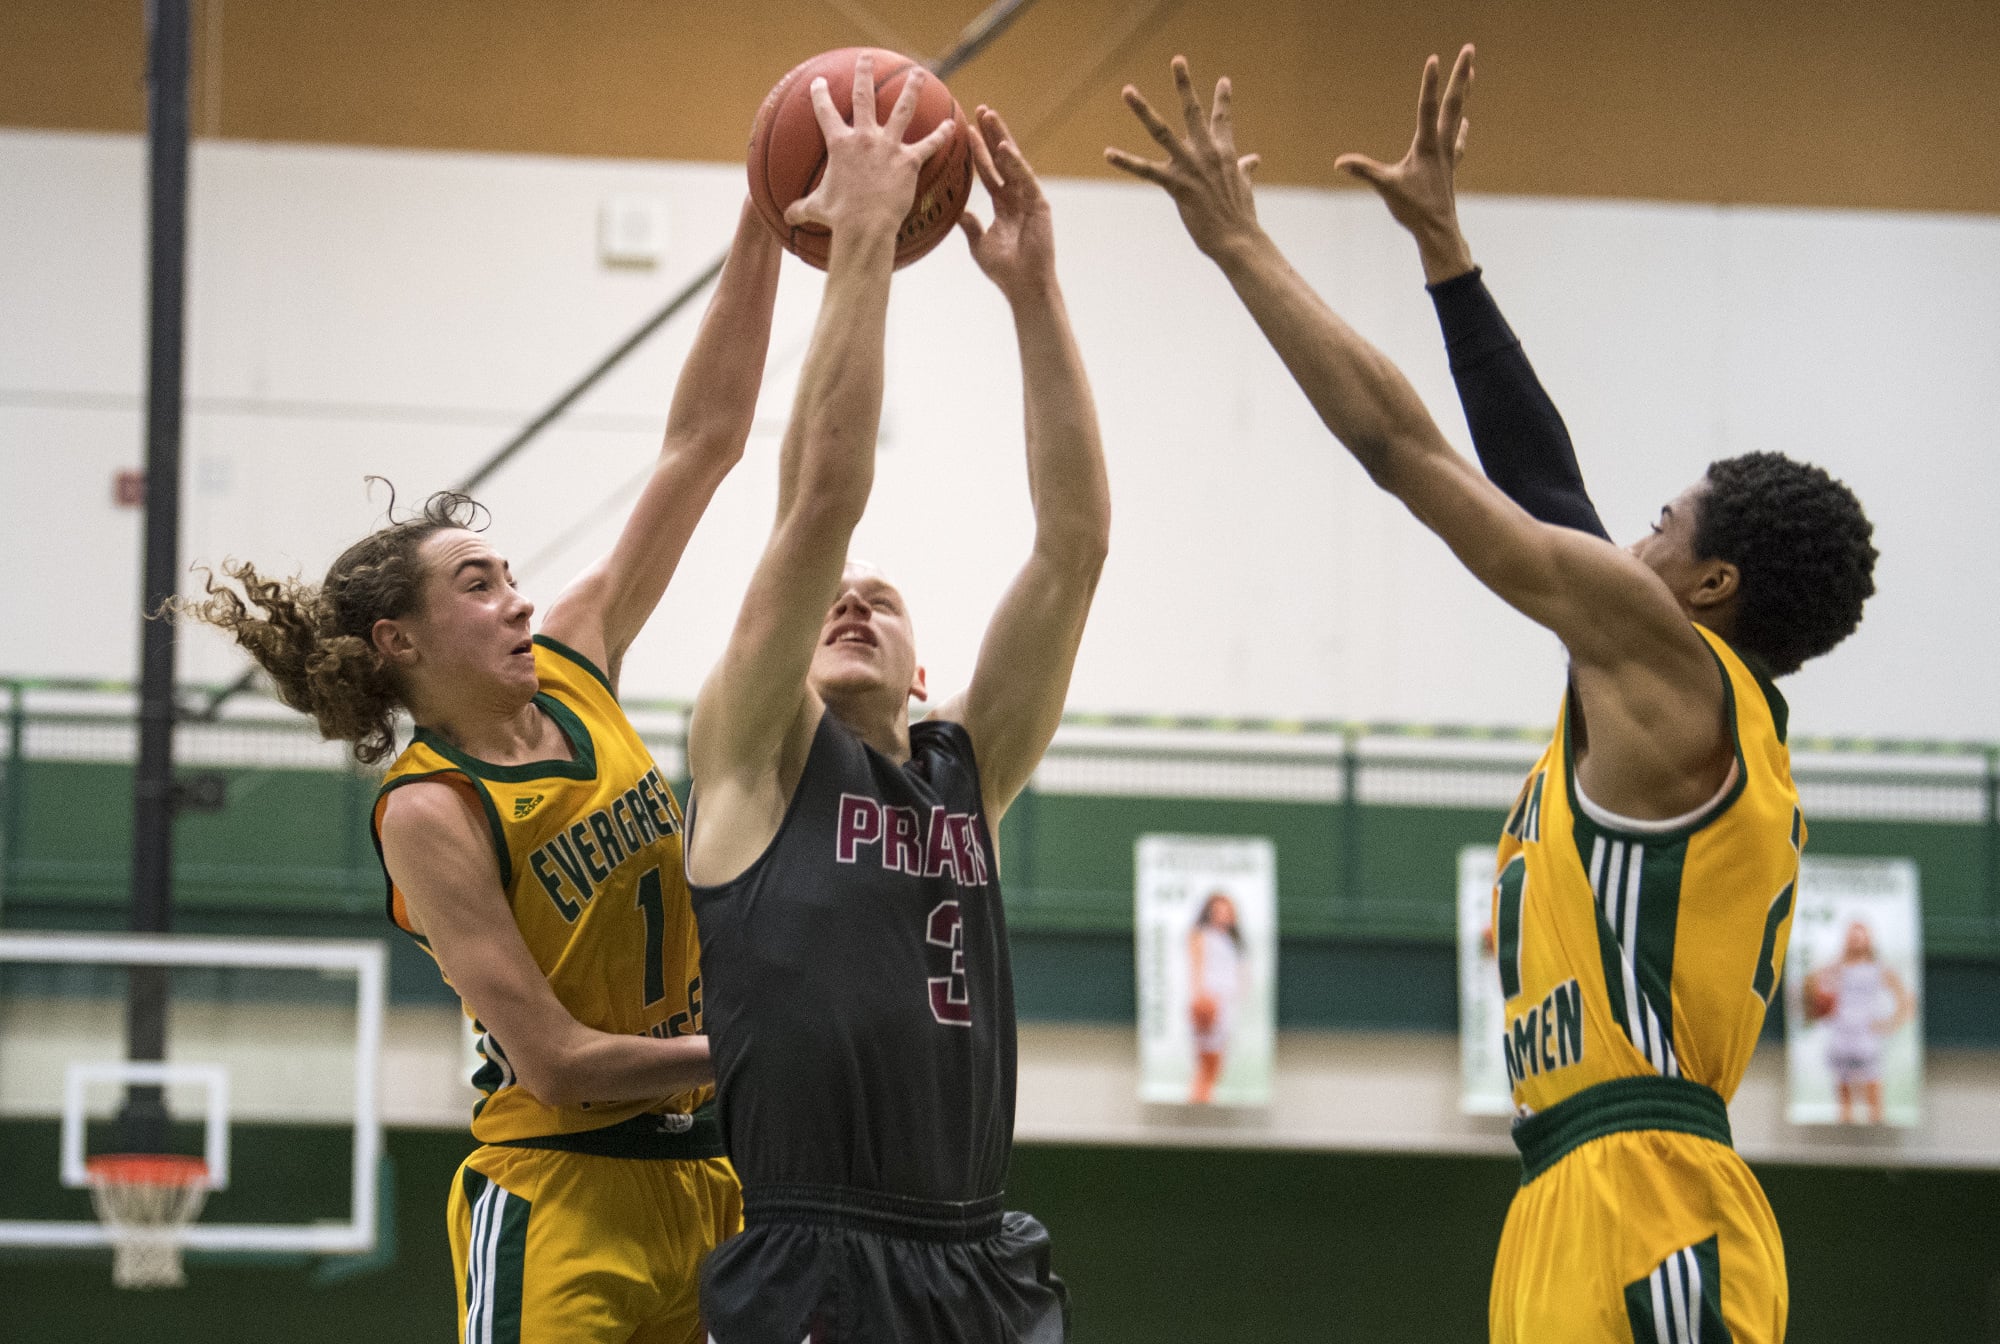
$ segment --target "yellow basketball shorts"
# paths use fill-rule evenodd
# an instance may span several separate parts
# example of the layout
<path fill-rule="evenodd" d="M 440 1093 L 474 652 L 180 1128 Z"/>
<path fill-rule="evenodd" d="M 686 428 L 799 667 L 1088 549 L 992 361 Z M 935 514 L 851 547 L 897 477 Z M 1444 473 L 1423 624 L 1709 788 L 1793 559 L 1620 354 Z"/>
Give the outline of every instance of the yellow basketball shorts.
<path fill-rule="evenodd" d="M 1498 1252 L 1489 1309 L 1492 1344 L 1780 1344 L 1785 1335 L 1788 1292 L 1782 1244 L 1774 1216 L 1756 1179 L 1731 1146 L 1706 1137 L 1658 1129 L 1608 1133 L 1573 1148 L 1522 1186 L 1510 1207 Z"/>
<path fill-rule="evenodd" d="M 460 1340 L 472 1344 L 560 1341 L 648 1344 L 696 1344 L 706 1338 L 699 1312 L 699 1273 L 708 1252 L 743 1226 L 739 1183 L 726 1159 L 641 1159 L 542 1149 L 482 1146 L 466 1160 L 455 1177 L 448 1203 L 449 1233 L 457 1282 Z"/>

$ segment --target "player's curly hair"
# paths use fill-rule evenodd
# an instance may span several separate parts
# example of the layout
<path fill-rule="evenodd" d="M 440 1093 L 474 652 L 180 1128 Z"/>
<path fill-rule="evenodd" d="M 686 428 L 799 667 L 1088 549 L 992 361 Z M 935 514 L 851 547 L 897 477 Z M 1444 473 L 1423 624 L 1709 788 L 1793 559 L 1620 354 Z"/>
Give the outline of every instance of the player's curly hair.
<path fill-rule="evenodd" d="M 270 676 L 281 702 L 312 717 L 324 738 L 348 742 L 358 762 L 372 766 L 395 750 L 394 715 L 404 704 L 392 670 L 372 644 L 372 628 L 378 620 L 406 616 L 419 609 L 425 573 L 418 552 L 425 541 L 440 530 L 484 527 L 485 509 L 467 495 L 451 490 L 430 495 L 418 513 L 397 520 L 392 489 L 387 524 L 343 551 L 317 586 L 292 578 L 268 578 L 247 561 L 226 560 L 221 571 L 242 586 L 242 596 L 204 569 L 205 599 L 174 599 L 167 606 L 178 618 L 198 620 L 227 630 Z"/>
<path fill-rule="evenodd" d="M 1771 452 L 1758 452 L 1716 461 L 1709 467 L 1692 543 L 1698 557 L 1722 559 L 1738 566 L 1740 593 L 1734 643 L 1765 661 L 1773 675 L 1783 676 L 1836 646 L 1858 626 L 1865 601 L 1874 593 L 1872 527 L 1853 491 L 1820 468 Z"/>

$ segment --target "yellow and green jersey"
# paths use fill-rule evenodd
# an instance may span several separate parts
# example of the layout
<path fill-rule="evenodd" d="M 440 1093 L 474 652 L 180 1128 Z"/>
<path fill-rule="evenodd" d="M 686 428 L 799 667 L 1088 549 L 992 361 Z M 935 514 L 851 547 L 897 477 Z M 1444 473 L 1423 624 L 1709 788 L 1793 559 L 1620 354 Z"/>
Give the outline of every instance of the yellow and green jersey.
<path fill-rule="evenodd" d="M 1713 633 L 1697 625 L 1722 668 L 1736 763 L 1724 792 L 1696 814 L 1669 822 L 1641 822 L 1609 814 L 1584 797 L 1576 782 L 1569 697 L 1554 737 L 1521 791 L 1498 847 L 1493 929 L 1505 996 L 1504 1051 L 1518 1113 L 1538 1114 L 1590 1086 L 1616 1079 L 1659 1077 L 1699 1083 L 1727 1101 L 1742 1079 L 1781 977 L 1805 832 L 1785 739 L 1787 708 L 1780 694 Z"/>
<path fill-rule="evenodd" d="M 390 792 L 418 780 L 442 779 L 468 791 L 487 820 L 509 908 L 528 949 L 563 1006 L 584 1026 L 615 1034 L 686 1035 L 702 1030 L 698 943 L 682 866 L 682 814 L 678 803 L 619 704 L 603 671 L 556 641 L 537 636 L 533 655 L 541 688 L 534 701 L 556 723 L 569 745 L 570 758 L 504 766 L 479 761 L 421 727 L 387 773 L 372 813 L 378 852 L 380 819 Z M 475 1021 L 483 1064 L 472 1080 L 485 1096 L 474 1108 L 472 1134 L 486 1144 L 602 1129 L 646 1112 L 690 1113 L 713 1092 L 709 1087 L 666 1100 L 544 1106 L 516 1084 L 505 1047 Z M 388 875 L 389 917 L 421 943 L 393 875 Z"/>

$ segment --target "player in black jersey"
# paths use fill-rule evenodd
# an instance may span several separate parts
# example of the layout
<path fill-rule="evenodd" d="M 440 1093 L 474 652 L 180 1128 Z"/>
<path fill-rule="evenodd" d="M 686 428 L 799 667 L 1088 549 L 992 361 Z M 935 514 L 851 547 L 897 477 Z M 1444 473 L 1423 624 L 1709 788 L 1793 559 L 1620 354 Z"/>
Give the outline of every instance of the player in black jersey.
<path fill-rule="evenodd" d="M 703 1310 L 717 1344 L 877 1341 L 1060 1341 L 1066 1305 L 1040 1224 L 1000 1206 L 1014 1115 L 1015 1027 L 994 830 L 1052 738 L 1108 541 L 1108 489 L 1089 391 L 1055 278 L 1050 214 L 1033 174 L 996 114 L 979 108 L 973 156 L 996 207 L 991 225 L 965 220 L 974 258 L 1011 304 L 1022 356 L 1035 548 L 989 624 L 970 689 L 913 725 L 907 707 L 926 690 L 902 596 L 883 575 L 844 560 L 869 495 L 881 401 L 884 327 L 896 228 L 913 199 L 917 168 L 951 130 L 902 145 L 921 72 L 912 76 L 885 127 L 877 125 L 867 57 L 856 65 L 853 127 L 842 122 L 818 80 L 811 93 L 830 151 L 823 183 L 790 214 L 831 228 L 832 250 L 824 298 L 783 449 L 778 517 L 723 658 L 701 693 L 690 727 L 689 876 L 700 930 L 706 1012 L 727 1144 L 745 1188 L 745 1232 L 713 1254 L 704 1273 Z"/>

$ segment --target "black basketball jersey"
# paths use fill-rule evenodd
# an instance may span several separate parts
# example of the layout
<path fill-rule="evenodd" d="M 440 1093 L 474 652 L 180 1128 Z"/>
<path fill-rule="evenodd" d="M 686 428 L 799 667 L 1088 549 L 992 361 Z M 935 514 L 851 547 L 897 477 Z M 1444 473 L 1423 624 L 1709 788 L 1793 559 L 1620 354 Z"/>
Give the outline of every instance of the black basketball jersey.
<path fill-rule="evenodd" d="M 998 1194 L 1009 1161 L 1015 1108 L 1016 1046 L 1012 980 L 994 843 L 986 825 L 971 741 L 961 724 L 924 721 L 911 726 L 911 759 L 900 767 L 868 746 L 829 711 L 821 717 L 801 778 L 775 839 L 749 869 L 727 885 L 690 887 L 699 928 L 706 1018 L 728 1151 L 746 1189 L 773 1184 L 839 1186 L 930 1200 L 967 1201 Z M 699 809 L 690 803 L 690 835 L 698 835 Z"/>

